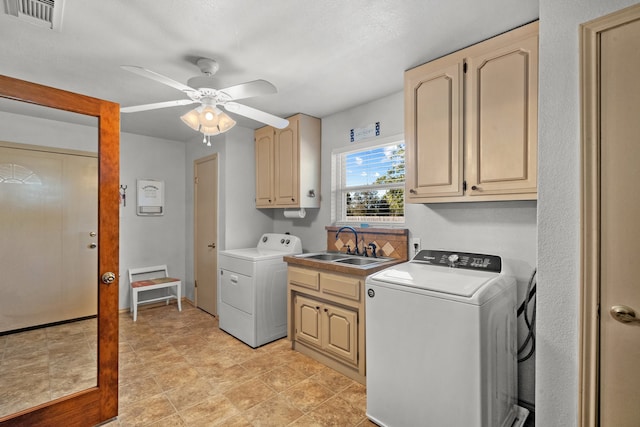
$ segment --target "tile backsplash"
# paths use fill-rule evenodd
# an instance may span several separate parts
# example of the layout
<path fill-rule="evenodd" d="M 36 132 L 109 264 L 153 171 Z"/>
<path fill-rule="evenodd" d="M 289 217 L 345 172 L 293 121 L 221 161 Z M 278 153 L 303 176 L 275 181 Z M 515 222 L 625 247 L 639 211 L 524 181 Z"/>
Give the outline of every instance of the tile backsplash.
<path fill-rule="evenodd" d="M 353 227 L 356 231 L 358 235 L 358 247 L 361 253 L 364 245 L 368 246 L 371 242 L 376 245 L 376 251 L 378 256 L 390 257 L 404 260 L 408 260 L 408 229 L 366 228 Z M 341 232 L 336 240 L 336 232 L 342 227 L 336 226 L 326 226 L 327 234 L 327 251 L 333 251 L 346 252 L 348 245 L 353 252 L 356 246 L 355 237 L 351 231 L 346 229 Z"/>

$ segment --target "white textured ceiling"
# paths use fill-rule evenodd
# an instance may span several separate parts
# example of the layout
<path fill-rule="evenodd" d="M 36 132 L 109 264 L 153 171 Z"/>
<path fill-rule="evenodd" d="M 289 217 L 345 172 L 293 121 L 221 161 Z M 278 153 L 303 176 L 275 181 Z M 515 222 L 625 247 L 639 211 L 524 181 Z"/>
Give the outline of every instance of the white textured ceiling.
<path fill-rule="evenodd" d="M 256 79 L 267 79 L 279 89 L 277 94 L 243 100 L 245 104 L 282 117 L 300 112 L 322 117 L 401 90 L 404 70 L 536 19 L 538 15 L 538 0 L 161 0 L 65 0 L 61 31 L 41 28 L 4 14 L 0 15 L 0 74 L 11 76 L 120 103 L 125 106 L 186 98 L 180 91 L 122 70 L 119 65 L 139 65 L 183 83 L 200 73 L 194 62 L 199 56 L 217 59 L 220 68 L 216 76 L 220 88 Z M 177 140 L 189 140 L 196 133 L 181 122 L 179 116 L 194 106 L 186 106 L 122 115 L 122 131 Z M 263 125 L 247 119 L 240 124 L 253 128 Z"/>

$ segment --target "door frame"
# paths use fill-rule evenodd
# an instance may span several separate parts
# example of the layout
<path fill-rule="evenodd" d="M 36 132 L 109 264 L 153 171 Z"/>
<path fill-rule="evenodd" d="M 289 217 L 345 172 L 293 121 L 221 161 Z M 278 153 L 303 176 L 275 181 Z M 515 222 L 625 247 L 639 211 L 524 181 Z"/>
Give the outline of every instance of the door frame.
<path fill-rule="evenodd" d="M 580 25 L 580 67 L 581 101 L 581 225 L 580 253 L 581 267 L 580 328 L 579 407 L 578 414 L 580 427 L 599 426 L 600 384 L 600 279 L 600 196 L 600 162 L 600 84 L 599 63 L 600 57 L 599 40 L 602 32 L 630 21 L 640 19 L 640 5 L 635 5 Z"/>
<path fill-rule="evenodd" d="M 99 185 L 98 194 L 98 276 L 95 281 L 98 288 L 98 380 L 96 386 L 8 416 L 0 419 L 1 426 L 26 425 L 55 426 L 62 425 L 95 425 L 118 416 L 118 343 L 119 247 L 119 151 L 120 119 L 119 104 L 0 75 L 0 98 L 8 99 L 96 117 L 98 121 L 98 159 L 99 163 L 98 178 Z M 100 276 L 108 271 L 116 273 L 116 280 L 110 284 L 101 283 Z"/>

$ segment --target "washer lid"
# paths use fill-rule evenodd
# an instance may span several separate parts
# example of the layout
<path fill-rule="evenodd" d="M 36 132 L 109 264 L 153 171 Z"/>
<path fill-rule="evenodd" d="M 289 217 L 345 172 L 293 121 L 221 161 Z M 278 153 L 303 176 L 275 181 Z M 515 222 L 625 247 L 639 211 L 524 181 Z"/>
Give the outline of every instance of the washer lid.
<path fill-rule="evenodd" d="M 251 261 L 256 261 L 268 259 L 278 258 L 282 259 L 284 255 L 285 257 L 289 253 L 284 251 L 278 250 L 274 250 L 258 248 L 244 248 L 240 249 L 234 249 L 222 251 L 218 254 Z"/>
<path fill-rule="evenodd" d="M 484 271 L 467 270 L 456 268 L 446 268 L 419 263 L 407 262 L 381 271 L 371 276 L 371 280 L 384 282 L 453 295 L 465 297 L 471 297 L 486 284 L 501 277 L 502 274 Z"/>

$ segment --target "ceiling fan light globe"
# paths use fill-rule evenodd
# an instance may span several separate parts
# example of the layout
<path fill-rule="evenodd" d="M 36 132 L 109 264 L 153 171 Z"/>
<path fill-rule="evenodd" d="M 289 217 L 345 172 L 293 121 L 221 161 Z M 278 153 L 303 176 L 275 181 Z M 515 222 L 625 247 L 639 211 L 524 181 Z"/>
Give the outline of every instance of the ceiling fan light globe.
<path fill-rule="evenodd" d="M 218 128 L 220 129 L 220 132 L 225 132 L 229 130 L 236 125 L 236 121 L 234 120 L 224 112 L 221 112 L 219 116 Z"/>
<path fill-rule="evenodd" d="M 192 110 L 180 117 L 181 119 L 186 125 L 195 130 L 198 131 L 200 127 L 200 123 L 199 118 L 200 114 L 198 113 L 197 109 L 193 109 L 195 110 Z"/>
<path fill-rule="evenodd" d="M 215 107 L 209 106 L 205 106 L 202 110 L 199 117 L 200 125 L 204 127 L 213 127 L 217 125 L 219 120 L 217 112 Z"/>

